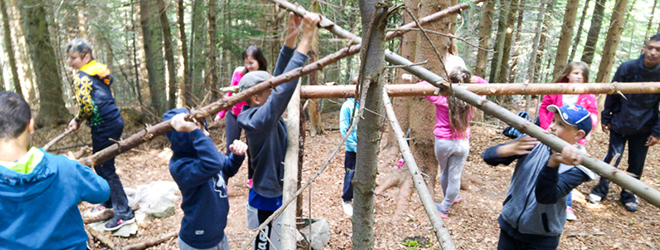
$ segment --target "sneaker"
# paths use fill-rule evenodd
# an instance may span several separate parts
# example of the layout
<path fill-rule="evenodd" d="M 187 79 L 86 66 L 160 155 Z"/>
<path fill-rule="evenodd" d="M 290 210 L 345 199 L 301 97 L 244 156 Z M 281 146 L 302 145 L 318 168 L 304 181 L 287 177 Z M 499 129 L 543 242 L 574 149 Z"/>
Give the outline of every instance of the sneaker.
<path fill-rule="evenodd" d="M 250 188 L 251 190 L 253 183 L 253 179 L 248 179 L 247 184 L 248 188 Z"/>
<path fill-rule="evenodd" d="M 627 202 L 622 204 L 627 211 L 632 212 L 637 211 L 638 209 L 638 204 L 635 202 Z"/>
<path fill-rule="evenodd" d="M 571 207 L 567 207 L 566 212 L 566 220 L 571 221 L 577 220 L 577 218 L 575 214 L 574 215 L 574 211 Z"/>
<path fill-rule="evenodd" d="M 135 218 L 134 215 L 131 219 L 123 220 L 125 219 L 120 219 L 116 217 L 113 218 L 104 225 L 104 230 L 107 231 L 115 231 L 124 226 L 130 224 L 135 223 Z"/>
<path fill-rule="evenodd" d="M 436 208 L 438 209 L 440 217 L 443 219 L 447 219 L 448 218 L 449 210 L 450 209 L 442 209 L 440 205 L 441 204 L 436 203 Z"/>
<path fill-rule="evenodd" d="M 105 212 L 105 210 L 109 209 L 113 209 L 111 208 L 106 208 L 105 206 L 101 205 L 97 205 L 97 206 L 86 212 L 85 212 L 84 216 L 87 217 L 95 217 Z"/>
<path fill-rule="evenodd" d="M 589 194 L 588 199 L 591 203 L 598 204 L 602 199 L 602 197 L 598 195 L 591 193 L 593 194 Z"/>
<path fill-rule="evenodd" d="M 351 217 L 353 214 L 353 209 L 352 202 L 350 201 L 346 201 L 342 202 L 342 205 L 344 213 L 349 217 Z"/>
<path fill-rule="evenodd" d="M 462 197 L 459 195 L 457 195 L 454 201 L 452 202 L 457 203 L 462 200 Z"/>

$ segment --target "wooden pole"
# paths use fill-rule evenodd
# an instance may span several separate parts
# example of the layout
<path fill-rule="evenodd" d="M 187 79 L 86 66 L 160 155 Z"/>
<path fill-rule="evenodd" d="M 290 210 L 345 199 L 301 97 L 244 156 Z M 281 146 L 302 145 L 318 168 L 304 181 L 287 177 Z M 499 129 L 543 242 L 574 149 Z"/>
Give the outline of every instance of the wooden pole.
<path fill-rule="evenodd" d="M 123 247 L 122 250 L 140 250 L 155 246 L 166 242 L 173 238 L 179 237 L 178 236 L 178 231 L 170 233 L 163 235 L 163 236 L 153 240 L 150 240 L 139 243 L 134 244 Z"/>
<path fill-rule="evenodd" d="M 297 228 L 296 224 L 297 198 L 295 194 L 297 188 L 299 156 L 300 110 L 300 83 L 295 90 L 293 95 L 287 107 L 287 119 L 286 123 L 288 132 L 287 137 L 287 146 L 284 163 L 283 203 L 292 200 L 291 203 L 284 211 L 281 216 L 281 231 L 280 240 L 282 249 L 296 249 L 296 232 Z"/>
<path fill-rule="evenodd" d="M 43 148 L 44 151 L 48 151 L 53 145 L 68 135 L 72 132 L 72 130 L 67 128 L 64 132 L 46 144 Z"/>
<path fill-rule="evenodd" d="M 415 187 L 433 227 L 434 232 L 438 241 L 444 250 L 452 249 L 456 249 L 454 243 L 448 230 L 439 214 L 432 197 L 429 192 L 428 188 L 411 152 L 404 134 L 398 122 L 387 93 L 383 91 L 383 99 L 387 116 L 390 122 L 391 127 L 397 139 L 401 153 L 408 167 L 408 169 L 413 179 Z"/>
<path fill-rule="evenodd" d="M 618 94 L 619 92 L 624 94 L 641 93 L 660 93 L 660 82 L 644 82 L 642 83 L 602 83 L 580 84 L 489 84 L 458 84 L 453 86 L 461 86 L 474 93 L 480 95 L 537 95 L 560 94 Z M 354 98 L 356 85 L 314 86 L 305 85 L 301 87 L 301 99 L 332 98 Z M 448 91 L 438 91 L 439 89 L 433 86 L 426 84 L 390 84 L 385 86 L 389 97 L 418 96 L 427 96 L 440 94 L 443 95 L 448 95 Z"/>

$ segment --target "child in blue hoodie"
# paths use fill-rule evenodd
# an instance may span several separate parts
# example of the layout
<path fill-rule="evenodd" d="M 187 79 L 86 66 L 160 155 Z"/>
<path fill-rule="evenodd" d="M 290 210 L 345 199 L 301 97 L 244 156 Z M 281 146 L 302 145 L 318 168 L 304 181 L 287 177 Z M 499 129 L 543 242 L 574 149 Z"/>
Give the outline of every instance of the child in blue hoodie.
<path fill-rule="evenodd" d="M 258 223 L 262 223 L 282 205 L 282 199 L 284 167 L 283 163 L 287 144 L 287 128 L 282 116 L 298 84 L 297 78 L 278 86 L 273 90 L 266 90 L 250 97 L 237 119 L 238 124 L 245 132 L 249 147 L 251 165 L 254 169 L 253 178 L 253 185 L 249 193 L 248 205 L 257 210 Z M 280 52 L 273 75 L 279 75 L 304 65 L 317 25 L 320 21 L 320 16 L 315 13 L 308 12 L 304 18 L 290 13 L 285 43 Z M 278 223 L 272 223 L 263 229 L 266 235 L 260 234 L 255 241 L 254 249 L 264 250 L 273 249 L 279 249 Z M 239 81 L 239 90 L 243 91 L 271 78 L 269 72 L 257 70 L 249 72 Z M 303 23 L 303 32 L 298 46 L 294 49 L 301 22 Z M 248 221 L 254 221 L 254 214 L 248 214 Z M 270 237 L 270 242 L 266 239 Z M 274 245 L 270 246 L 271 241 Z"/>
<path fill-rule="evenodd" d="M 566 202 L 568 193 L 580 184 L 593 178 L 593 173 L 580 164 L 582 159 L 576 146 L 565 146 L 561 153 L 551 150 L 548 146 L 541 144 L 534 138 L 526 136 L 509 143 L 497 145 L 486 149 L 483 154 L 485 162 L 494 166 L 501 164 L 507 165 L 517 160 L 507 195 L 498 221 L 501 228 L 498 249 L 503 250 L 528 249 L 556 249 L 566 221 Z M 553 121 L 546 131 L 573 145 L 588 134 L 592 127 L 591 113 L 582 106 L 571 104 L 560 107 L 553 105 L 547 107 L 548 111 L 555 113 Z"/>
<path fill-rule="evenodd" d="M 77 204 L 82 201 L 93 203 L 100 203 L 109 199 L 110 189 L 108 183 L 89 168 L 63 156 L 56 156 L 37 148 L 28 149 L 28 135 L 34 132 L 34 124 L 29 105 L 16 93 L 4 91 L 0 93 L 0 249 L 71 249 L 82 250 L 86 249 L 87 236 Z"/>
<path fill-rule="evenodd" d="M 347 216 L 351 217 L 353 213 L 352 198 L 353 200 L 353 185 L 352 181 L 355 173 L 356 157 L 356 151 L 357 137 L 356 133 L 357 129 L 354 129 L 347 138 L 345 142 L 345 159 L 344 163 L 345 167 L 345 174 L 344 178 L 342 200 L 343 198 L 342 207 L 344 212 Z M 346 136 L 347 131 L 353 122 L 354 112 L 356 106 L 358 105 L 354 98 L 348 98 L 342 105 L 340 111 L 340 132 L 342 136 Z"/>
<path fill-rule="evenodd" d="M 164 115 L 164 121 L 171 120 L 171 124 L 175 130 L 167 133 L 173 153 L 169 168 L 172 176 L 181 191 L 183 198 L 181 207 L 184 212 L 178 239 L 179 248 L 184 250 L 201 249 L 210 249 L 229 250 L 228 240 L 224 232 L 227 222 L 227 217 L 229 210 L 229 204 L 226 187 L 227 178 L 234 176 L 239 169 L 244 159 L 244 155 L 247 150 L 247 145 L 240 141 L 236 140 L 228 147 L 231 152 L 228 157 L 217 150 L 204 125 L 183 120 L 189 110 L 182 108 L 167 111 Z"/>

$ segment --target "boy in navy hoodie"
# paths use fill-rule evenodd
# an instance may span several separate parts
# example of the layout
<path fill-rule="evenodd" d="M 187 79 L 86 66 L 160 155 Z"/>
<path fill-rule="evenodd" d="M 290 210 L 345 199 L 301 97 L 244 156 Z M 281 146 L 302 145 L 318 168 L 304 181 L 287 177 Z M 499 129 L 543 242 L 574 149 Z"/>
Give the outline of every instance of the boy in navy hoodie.
<path fill-rule="evenodd" d="M 108 183 L 89 168 L 63 156 L 56 156 L 37 148 L 28 149 L 28 135 L 34 132 L 34 124 L 29 105 L 16 93 L 4 91 L 0 93 L 0 249 L 71 249 L 82 250 L 86 249 L 87 235 L 83 227 L 83 222 L 77 204 L 82 201 L 93 203 L 105 202 L 109 197 L 110 189 Z"/>
<path fill-rule="evenodd" d="M 183 198 L 181 207 L 184 212 L 178 239 L 179 248 L 183 250 L 202 249 L 210 249 L 229 250 L 228 240 L 224 232 L 227 222 L 227 217 L 229 210 L 229 202 L 227 196 L 226 183 L 229 177 L 234 176 L 242 164 L 247 147 L 246 143 L 236 140 L 228 147 L 231 152 L 228 156 L 220 153 L 209 136 L 204 125 L 183 120 L 189 110 L 182 108 L 167 111 L 164 115 L 164 121 L 170 120 L 174 130 L 167 133 L 173 153 L 169 168 L 172 176 L 181 191 Z"/>
<path fill-rule="evenodd" d="M 254 168 L 252 188 L 249 193 L 248 205 L 257 209 L 258 223 L 262 223 L 282 205 L 282 191 L 284 168 L 283 164 L 287 142 L 287 128 L 282 116 L 298 84 L 298 77 L 271 90 L 267 90 L 250 97 L 237 119 L 238 125 L 244 130 L 249 145 L 250 159 L 251 163 Z M 309 12 L 305 17 L 300 17 L 290 13 L 285 43 L 280 52 L 273 75 L 276 76 L 302 66 L 307 59 L 307 53 L 315 33 L 316 27 L 321 18 L 318 14 Z M 267 236 L 274 243 L 274 248 L 279 249 L 279 238 L 276 233 L 279 227 L 276 223 L 271 223 L 263 229 L 266 235 L 260 234 L 255 241 L 254 249 L 264 250 L 271 249 Z M 251 71 L 244 76 L 239 83 L 239 90 L 243 91 L 271 78 L 270 74 L 265 71 Z M 298 47 L 294 49 L 301 21 L 303 25 L 303 32 Z M 247 221 L 255 221 L 250 216 Z"/>
<path fill-rule="evenodd" d="M 486 149 L 483 154 L 484 160 L 489 164 L 495 166 L 501 164 L 507 165 L 518 159 L 501 213 L 498 219 L 501 228 L 498 249 L 556 249 L 565 224 L 566 208 L 566 200 L 569 192 L 580 184 L 593 178 L 593 173 L 580 164 L 582 159 L 578 152 L 578 148 L 573 146 L 565 146 L 561 153 L 551 150 L 548 146 L 541 144 L 534 138 L 526 136 L 509 143 L 497 145 Z M 554 105 L 549 106 L 548 110 L 555 113 L 552 124 L 547 128 L 548 132 L 573 145 L 583 138 L 590 132 L 592 125 L 589 111 L 578 105 L 565 105 L 560 108 Z"/>

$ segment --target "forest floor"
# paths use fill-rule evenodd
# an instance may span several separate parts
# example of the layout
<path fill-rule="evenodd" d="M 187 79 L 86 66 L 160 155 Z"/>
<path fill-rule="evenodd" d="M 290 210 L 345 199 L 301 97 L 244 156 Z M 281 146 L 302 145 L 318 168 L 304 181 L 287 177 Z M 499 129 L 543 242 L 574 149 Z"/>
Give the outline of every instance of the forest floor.
<path fill-rule="evenodd" d="M 497 221 L 513 170 L 513 165 L 492 167 L 483 162 L 480 155 L 489 146 L 509 141 L 501 132 L 502 122 L 494 126 L 473 126 L 470 143 L 471 149 L 464 171 L 472 178 L 470 190 L 461 190 L 462 201 L 452 206 L 450 217 L 444 221 L 450 231 L 458 249 L 496 249 L 500 230 Z M 591 181 L 578 187 L 573 197 L 577 221 L 567 222 L 561 238 L 559 249 L 660 249 L 660 210 L 639 198 L 639 211 L 633 213 L 625 211 L 618 201 L 620 187 L 613 184 L 606 199 L 597 205 L 586 202 L 584 198 L 598 181 Z M 398 188 L 392 188 L 375 197 L 374 231 L 375 235 L 374 249 L 416 249 L 404 246 L 403 241 L 407 236 L 430 239 L 431 245 L 417 249 L 438 249 L 439 245 L 431 231 L 431 225 L 416 192 L 410 197 L 408 207 L 398 221 L 391 220 L 395 207 Z M 313 184 L 311 199 L 308 191 L 303 192 L 303 215 L 308 217 L 310 203 L 312 217 L 327 219 L 330 226 L 331 238 L 327 249 L 351 249 L 352 221 L 343 213 L 341 202 L 344 154 L 343 147 L 326 170 Z M 149 143 L 118 156 L 116 162 L 118 174 L 121 178 L 124 186 L 132 188 L 155 181 L 173 181 L 169 173 L 168 164 L 170 155 L 166 137 L 160 137 Z M 245 162 L 237 175 L 230 179 L 227 185 L 231 205 L 226 232 L 232 249 L 240 249 L 254 232 L 247 229 L 245 207 L 248 197 L 247 170 Z M 341 140 L 339 131 L 329 130 L 323 135 L 306 138 L 302 179 L 303 183 L 320 167 Z M 183 213 L 179 207 L 181 200 L 176 201 L 176 211 L 173 216 L 163 219 L 148 220 L 139 224 L 138 234 L 129 238 L 110 237 L 116 246 L 124 246 L 155 239 L 165 234 L 178 231 Z M 660 146 L 654 146 L 649 151 L 642 181 L 654 188 L 660 189 Z M 601 159 L 606 153 L 609 136 L 601 132 L 595 132 L 587 148 L 592 155 Z M 41 146 L 65 128 L 61 126 L 54 130 L 39 130 L 34 137 L 34 145 Z M 83 130 L 59 143 L 61 146 L 90 141 L 88 128 L 84 126 Z M 224 151 L 224 129 L 212 129 L 212 136 L 218 147 Z M 396 171 L 396 165 L 379 170 L 377 183 L 382 183 L 390 172 Z M 337 114 L 324 114 L 325 127 L 336 127 Z M 153 249 L 178 249 L 175 239 L 153 247 Z M 124 136 L 129 135 L 145 123 L 133 124 L 127 123 Z M 94 206 L 82 202 L 79 207 L 83 213 Z M 437 184 L 435 202 L 441 202 L 441 188 Z M 627 168 L 627 152 L 619 167 Z M 105 249 L 99 242 L 95 242 L 91 249 Z"/>

